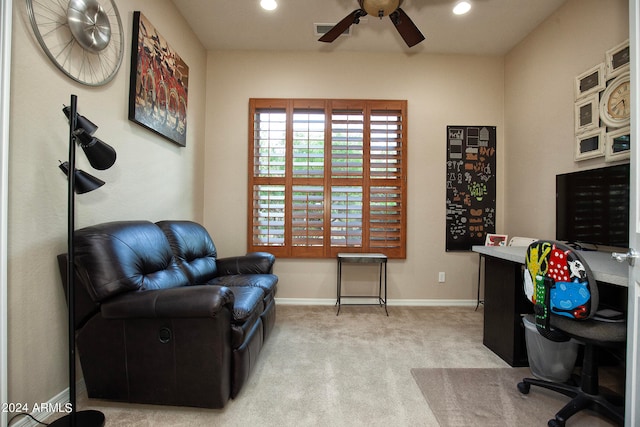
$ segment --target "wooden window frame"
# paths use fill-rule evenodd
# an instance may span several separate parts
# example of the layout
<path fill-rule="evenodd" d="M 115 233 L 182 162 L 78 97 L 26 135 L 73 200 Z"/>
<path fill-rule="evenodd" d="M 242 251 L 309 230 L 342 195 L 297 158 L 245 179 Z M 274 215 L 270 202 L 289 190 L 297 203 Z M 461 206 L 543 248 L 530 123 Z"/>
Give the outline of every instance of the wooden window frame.
<path fill-rule="evenodd" d="M 341 252 L 383 253 L 392 259 L 406 259 L 407 177 L 407 100 L 372 100 L 255 98 L 249 100 L 248 201 L 247 247 L 249 252 L 266 251 L 283 258 L 333 258 Z"/>

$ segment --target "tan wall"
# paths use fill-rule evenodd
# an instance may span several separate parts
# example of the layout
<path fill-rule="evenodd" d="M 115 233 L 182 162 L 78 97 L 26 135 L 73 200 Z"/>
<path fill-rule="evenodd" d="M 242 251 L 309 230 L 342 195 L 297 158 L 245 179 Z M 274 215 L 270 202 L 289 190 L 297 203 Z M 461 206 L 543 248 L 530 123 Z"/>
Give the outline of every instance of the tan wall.
<path fill-rule="evenodd" d="M 247 194 L 248 98 L 254 97 L 408 99 L 408 235 L 407 260 L 392 260 L 389 265 L 389 299 L 409 299 L 474 300 L 477 275 L 477 255 L 469 253 L 446 253 L 445 248 L 445 193 L 446 125 L 497 125 L 498 177 L 503 173 L 503 61 L 501 57 L 385 54 L 251 52 L 210 52 L 208 57 L 205 198 L 205 225 L 210 229 L 221 255 L 237 254 L 246 250 Z M 336 260 L 296 260 L 278 259 L 275 270 L 280 277 L 278 298 L 335 299 Z M 438 271 L 446 272 L 446 284 L 437 284 Z M 498 196 L 498 206 L 503 204 L 502 196 Z M 498 217 L 498 230 L 504 219 Z M 497 193 L 503 194 L 500 182 Z"/>
<path fill-rule="evenodd" d="M 444 189 L 445 127 L 450 124 L 489 124 L 498 126 L 498 202 L 497 231 L 513 235 L 555 237 L 555 174 L 583 167 L 603 165 L 603 160 L 573 162 L 574 136 L 574 77 L 603 60 L 605 51 L 628 37 L 628 6 L 625 0 L 569 0 L 562 8 L 543 23 L 505 57 L 331 53 L 233 52 L 209 52 L 208 69 L 205 198 L 205 223 L 212 232 L 222 255 L 243 252 L 246 243 L 247 101 L 249 97 L 315 97 L 408 99 L 409 103 L 409 199 L 407 260 L 389 263 L 389 297 L 396 300 L 474 300 L 478 259 L 469 253 L 446 253 L 444 246 L 445 226 Z M 335 295 L 335 260 L 292 260 L 280 259 L 275 267 L 280 279 L 279 298 L 332 299 Z M 448 273 L 445 285 L 437 283 L 437 271 Z M 551 213 L 542 216 L 540 206 Z"/>
<path fill-rule="evenodd" d="M 67 185 L 58 167 L 58 160 L 65 160 L 68 152 L 68 126 L 61 109 L 69 100 L 71 94 L 77 94 L 79 111 L 100 126 L 96 135 L 117 149 L 118 157 L 115 166 L 106 171 L 94 171 L 87 163 L 82 152 L 78 149 L 78 167 L 106 181 L 106 185 L 94 192 L 77 196 L 77 226 L 112 220 L 135 219 L 193 218 L 201 221 L 202 203 L 205 75 L 206 53 L 169 0 L 136 0 L 118 3 L 124 27 L 125 47 L 123 64 L 114 81 L 104 87 L 90 88 L 77 84 L 65 76 L 52 65 L 35 41 L 24 10 L 24 2 L 14 2 L 10 119 L 8 275 L 9 402 L 45 402 L 68 386 L 67 367 L 66 308 L 55 257 L 66 250 Z M 131 36 L 133 10 L 141 10 L 190 66 L 187 148 L 181 148 L 127 120 Z"/>
<path fill-rule="evenodd" d="M 628 0 L 569 0 L 563 6 L 505 57 L 505 132 L 506 160 L 505 168 L 506 190 L 505 232 L 510 234 L 555 239 L 555 175 L 575 170 L 605 166 L 604 158 L 575 162 L 573 153 L 575 148 L 574 125 L 574 82 L 576 76 L 605 61 L 605 52 L 629 37 Z"/>

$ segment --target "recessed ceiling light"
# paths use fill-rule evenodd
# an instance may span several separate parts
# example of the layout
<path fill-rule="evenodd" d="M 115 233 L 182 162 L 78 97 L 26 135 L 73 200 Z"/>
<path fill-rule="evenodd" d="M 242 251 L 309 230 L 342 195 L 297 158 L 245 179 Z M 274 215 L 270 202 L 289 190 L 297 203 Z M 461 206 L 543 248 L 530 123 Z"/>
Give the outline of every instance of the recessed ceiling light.
<path fill-rule="evenodd" d="M 460 1 L 454 6 L 453 13 L 457 15 L 460 15 L 465 14 L 470 11 L 471 7 L 471 3 L 468 1 Z"/>
<path fill-rule="evenodd" d="M 277 8 L 277 4 L 276 0 L 261 0 L 260 3 L 261 7 L 266 10 L 270 10 L 268 11 L 274 10 Z"/>

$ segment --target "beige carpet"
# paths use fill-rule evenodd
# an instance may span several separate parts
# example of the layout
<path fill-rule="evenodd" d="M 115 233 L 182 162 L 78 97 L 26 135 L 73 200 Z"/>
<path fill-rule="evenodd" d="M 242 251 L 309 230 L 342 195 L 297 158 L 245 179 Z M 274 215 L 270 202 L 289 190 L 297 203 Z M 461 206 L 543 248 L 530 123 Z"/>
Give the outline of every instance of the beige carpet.
<path fill-rule="evenodd" d="M 367 426 L 439 426 L 438 422 L 411 373 L 412 368 L 508 368 L 507 364 L 482 344 L 483 312 L 472 307 L 389 307 L 389 318 L 380 307 L 343 307 L 338 317 L 334 306 L 295 306 L 279 305 L 275 327 L 261 354 L 252 374 L 241 393 L 222 410 L 119 403 L 79 397 L 80 409 L 98 409 L 105 413 L 107 426 L 165 427 L 184 426 L 296 426 Z"/>
<path fill-rule="evenodd" d="M 504 426 L 532 427 L 545 426 L 550 418 L 567 402 L 569 398 L 535 386 L 531 387 L 531 392 L 526 396 L 519 392 L 516 385 L 522 378 L 531 376 L 528 368 L 495 368 L 491 369 L 469 368 L 433 368 L 431 369 L 412 369 L 412 374 L 441 427 L 491 426 L 495 427 Z M 567 423 L 567 426 L 609 426 L 615 424 L 590 411 L 574 415 Z"/>

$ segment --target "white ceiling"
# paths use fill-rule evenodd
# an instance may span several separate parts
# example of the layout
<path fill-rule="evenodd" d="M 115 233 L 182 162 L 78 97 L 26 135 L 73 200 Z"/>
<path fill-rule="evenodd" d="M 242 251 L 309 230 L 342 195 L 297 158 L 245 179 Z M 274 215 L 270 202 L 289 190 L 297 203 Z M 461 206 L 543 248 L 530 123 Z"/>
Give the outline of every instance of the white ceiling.
<path fill-rule="evenodd" d="M 451 11 L 456 0 L 405 0 L 402 7 L 425 36 L 426 40 L 412 48 L 407 47 L 387 16 L 381 20 L 376 17 L 366 16 L 360 24 L 352 26 L 352 36 L 341 36 L 331 44 L 317 42 L 318 36 L 314 35 L 314 23 L 336 23 L 359 7 L 357 0 L 278 0 L 279 7 L 270 13 L 259 6 L 259 0 L 172 0 L 207 50 L 270 50 L 391 52 L 502 55 L 506 53 L 567 0 L 471 0 L 474 6 L 466 16 L 455 16 Z"/>

